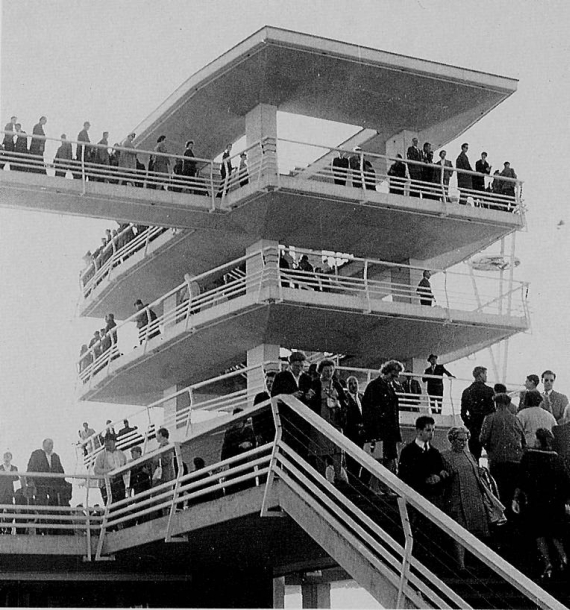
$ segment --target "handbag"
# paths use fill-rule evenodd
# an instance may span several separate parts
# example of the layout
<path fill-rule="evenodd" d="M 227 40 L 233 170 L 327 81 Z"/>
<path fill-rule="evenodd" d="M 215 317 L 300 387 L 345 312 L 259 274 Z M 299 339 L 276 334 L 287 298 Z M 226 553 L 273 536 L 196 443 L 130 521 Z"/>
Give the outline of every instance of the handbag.
<path fill-rule="evenodd" d="M 152 478 L 153 481 L 157 481 L 162 479 L 163 474 L 162 467 L 162 461 L 160 458 L 158 466 L 153 473 Z"/>

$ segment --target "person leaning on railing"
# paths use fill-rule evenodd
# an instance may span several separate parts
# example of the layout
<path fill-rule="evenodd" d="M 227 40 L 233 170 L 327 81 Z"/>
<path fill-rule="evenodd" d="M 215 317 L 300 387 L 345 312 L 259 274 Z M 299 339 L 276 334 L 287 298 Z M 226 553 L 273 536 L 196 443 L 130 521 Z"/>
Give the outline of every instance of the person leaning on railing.
<path fill-rule="evenodd" d="M 35 173 L 46 173 L 43 163 L 43 158 L 45 147 L 45 134 L 43 127 L 47 122 L 47 117 L 42 116 L 37 124 L 33 126 L 32 136 L 29 149 L 29 154 L 38 157 L 30 167 L 29 171 Z M 34 137 L 35 136 L 40 136 L 40 138 Z"/>
<path fill-rule="evenodd" d="M 54 157 L 55 175 L 57 177 L 65 177 L 69 169 L 71 169 L 73 154 L 71 143 L 66 141 L 66 134 L 61 134 L 61 139 L 62 141 Z"/>
<path fill-rule="evenodd" d="M 125 465 L 127 461 L 126 455 L 120 450 L 116 448 L 116 436 L 108 433 L 105 437 L 105 443 L 104 450 L 99 452 L 95 460 L 94 471 L 95 475 L 109 475 L 110 489 L 113 503 L 125 498 L 125 485 L 123 475 L 115 476 L 111 476 L 112 471 Z M 108 496 L 108 492 L 105 480 L 100 480 L 100 492 L 105 506 L 110 499 Z"/>

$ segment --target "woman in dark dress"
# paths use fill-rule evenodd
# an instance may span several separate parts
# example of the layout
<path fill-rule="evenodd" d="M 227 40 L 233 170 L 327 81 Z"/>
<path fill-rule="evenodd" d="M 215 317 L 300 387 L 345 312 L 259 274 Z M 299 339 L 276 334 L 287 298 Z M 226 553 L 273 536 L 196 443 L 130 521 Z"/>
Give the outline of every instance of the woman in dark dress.
<path fill-rule="evenodd" d="M 513 513 L 522 513 L 525 526 L 524 530 L 535 539 L 543 566 L 542 579 L 546 580 L 551 578 L 555 567 L 562 571 L 567 568 L 568 559 L 561 539 L 565 525 L 565 505 L 570 496 L 570 478 L 563 459 L 552 448 L 553 434 L 545 428 L 539 428 L 536 432 L 537 439 L 535 448 L 529 450 L 523 455 L 520 466 L 520 478 L 512 504 Z M 553 567 L 551 555 L 553 549 L 558 557 Z"/>

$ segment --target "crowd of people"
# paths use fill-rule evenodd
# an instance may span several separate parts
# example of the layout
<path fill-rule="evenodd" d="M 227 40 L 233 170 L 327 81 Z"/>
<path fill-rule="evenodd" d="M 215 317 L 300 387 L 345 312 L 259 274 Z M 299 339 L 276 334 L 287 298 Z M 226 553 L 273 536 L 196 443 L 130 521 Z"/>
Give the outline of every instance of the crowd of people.
<path fill-rule="evenodd" d="M 98 248 L 92 252 L 88 250 L 83 258 L 85 265 L 84 269 L 81 274 L 81 280 L 84 290 L 96 275 L 114 255 L 122 251 L 125 246 L 147 231 L 152 228 L 159 229 L 153 233 L 151 239 L 154 239 L 169 229 L 162 227 L 151 227 L 144 225 L 129 223 L 118 223 L 118 229 L 106 229 L 106 235 L 101 238 L 101 243 Z M 123 253 L 120 259 L 113 262 L 116 266 L 128 258 L 138 250 L 144 248 L 144 243 L 142 243 L 136 248 Z M 101 281 L 102 277 L 98 277 L 95 286 Z"/>
<path fill-rule="evenodd" d="M 389 193 L 404 195 L 408 192 L 410 196 L 443 201 L 450 201 L 450 181 L 453 174 L 457 173 L 457 187 L 459 191 L 459 203 L 464 205 L 470 203 L 484 207 L 513 211 L 515 207 L 516 183 L 510 179 L 517 179 L 517 175 L 509 162 L 505 162 L 502 170 L 495 170 L 491 181 L 492 166 L 487 161 L 487 153 L 483 151 L 473 170 L 467 155 L 469 147 L 468 143 L 462 143 L 461 151 L 456 160 L 455 169 L 464 171 L 454 172 L 454 167 L 445 150 L 439 151 L 439 160 L 435 162 L 431 143 L 425 142 L 422 148 L 419 147 L 418 138 L 414 137 L 406 153 L 406 162 L 400 153 L 388 169 Z M 376 190 L 376 175 L 372 164 L 360 146 L 355 146 L 351 155 L 341 150 L 332 161 L 332 173 L 335 184 L 344 185 L 351 184 L 355 188 L 364 188 L 368 190 Z"/>
<path fill-rule="evenodd" d="M 379 374 L 361 394 L 357 378 L 351 376 L 344 382 L 336 375 L 334 361 L 325 360 L 305 373 L 305 356 L 300 352 L 292 352 L 287 371 L 267 374 L 268 391 L 257 396 L 254 404 L 281 394 L 292 394 L 359 447 L 374 456 L 378 455 L 377 446 L 381 444 L 381 463 L 411 487 L 475 535 L 488 542 L 500 531 L 515 535 L 520 532 L 535 541 L 544 581 L 567 570 L 568 559 L 563 543 L 570 501 L 570 405 L 567 397 L 553 389 L 556 375 L 549 369 L 539 377 L 533 374 L 527 377 L 524 392 L 509 392 L 503 384 L 487 385 L 487 369 L 479 366 L 473 370 L 473 383 L 463 391 L 461 402 L 462 426 L 452 427 L 446 434 L 451 447 L 442 453 L 432 444 L 436 422 L 430 414 L 417 417 L 415 438 L 403 446 L 398 414 L 402 409 L 402 364 L 391 359 L 382 366 Z M 291 414 L 288 426 L 297 433 L 283 431 L 285 442 L 315 466 L 330 482 L 340 486 L 349 483 L 355 486 L 369 483 L 370 475 L 335 443 L 312 430 L 301 417 Z M 444 376 L 454 377 L 444 366 L 437 364 L 437 356 L 430 353 L 424 379 L 435 413 L 441 409 Z M 458 570 L 466 569 L 463 546 L 454 544 Z M 389 496 L 393 493 L 387 488 L 382 493 Z M 544 390 L 537 390 L 541 380 Z"/>
<path fill-rule="evenodd" d="M 66 177 L 69 172 L 76 179 L 85 179 L 91 181 L 206 195 L 209 191 L 209 181 L 200 176 L 201 166 L 209 164 L 196 158 L 194 151 L 195 140 L 187 140 L 183 151 L 179 156 L 170 152 L 166 134 L 159 135 L 146 166 L 139 157 L 134 142 L 137 134 L 131 133 L 120 142 L 109 145 L 109 132 L 105 130 L 97 144 L 91 142 L 89 134 L 91 125 L 87 120 L 78 134 L 74 153 L 72 143 L 68 141 L 66 133 L 60 135 L 60 144 L 53 158 L 53 164 L 46 163 L 44 158 L 46 138 L 44 128 L 48 119 L 43 115 L 33 128 L 31 137 L 24 131 L 16 115 L 4 126 L 4 136 L 0 149 L 0 170 L 9 165 L 11 171 L 20 171 L 46 174 L 46 167 L 54 166 L 56 177 Z M 249 181 L 247 152 L 240 153 L 238 168 L 233 168 L 231 156 L 231 143 L 224 150 L 219 168 L 220 180 L 218 196 L 222 196 L 231 186 L 245 186 Z"/>

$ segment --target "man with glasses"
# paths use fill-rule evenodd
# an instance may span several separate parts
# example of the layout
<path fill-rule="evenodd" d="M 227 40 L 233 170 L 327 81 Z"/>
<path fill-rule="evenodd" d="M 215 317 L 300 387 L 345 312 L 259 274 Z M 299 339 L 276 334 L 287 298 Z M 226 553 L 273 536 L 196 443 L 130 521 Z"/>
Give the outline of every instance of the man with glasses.
<path fill-rule="evenodd" d="M 547 370 L 542 373 L 541 379 L 544 387 L 542 407 L 553 415 L 559 425 L 563 423 L 570 418 L 569 400 L 567 396 L 552 389 L 557 375 L 551 370 Z"/>

